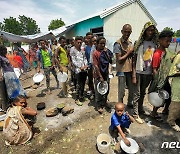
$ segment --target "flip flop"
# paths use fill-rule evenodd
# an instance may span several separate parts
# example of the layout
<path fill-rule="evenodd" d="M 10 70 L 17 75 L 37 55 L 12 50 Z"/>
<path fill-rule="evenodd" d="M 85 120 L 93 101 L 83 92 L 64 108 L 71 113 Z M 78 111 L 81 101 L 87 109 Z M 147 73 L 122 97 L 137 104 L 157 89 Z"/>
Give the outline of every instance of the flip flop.
<path fill-rule="evenodd" d="M 180 132 L 180 127 L 177 125 L 175 125 L 170 127 L 173 127 L 171 128 L 178 132 Z"/>
<path fill-rule="evenodd" d="M 78 100 L 76 100 L 75 103 L 76 104 L 79 106 L 82 106 L 84 104 Z"/>
<path fill-rule="evenodd" d="M 169 110 L 165 111 L 167 110 L 163 110 L 162 113 L 162 114 L 167 115 L 169 114 Z"/>
<path fill-rule="evenodd" d="M 159 119 L 161 119 L 161 116 L 157 115 L 159 114 L 153 115 L 151 112 L 150 115 L 152 118 Z"/>

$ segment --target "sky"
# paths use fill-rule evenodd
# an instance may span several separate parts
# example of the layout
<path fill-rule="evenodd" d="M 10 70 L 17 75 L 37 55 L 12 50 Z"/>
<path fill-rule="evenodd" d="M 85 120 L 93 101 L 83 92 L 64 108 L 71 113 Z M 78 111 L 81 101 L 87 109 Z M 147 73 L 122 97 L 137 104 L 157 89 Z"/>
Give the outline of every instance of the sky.
<path fill-rule="evenodd" d="M 48 26 L 51 20 L 56 19 L 62 19 L 65 23 L 67 25 L 85 17 L 92 15 L 105 9 L 126 1 L 127 0 L 10 0 L 0 0 L 0 22 L 3 22 L 4 18 L 8 18 L 11 16 L 16 18 L 20 15 L 24 15 L 32 18 L 36 21 L 42 32 L 48 32 Z M 147 9 L 154 18 L 158 24 L 157 28 L 161 31 L 165 27 L 171 27 L 175 31 L 180 29 L 180 0 L 141 0 Z"/>

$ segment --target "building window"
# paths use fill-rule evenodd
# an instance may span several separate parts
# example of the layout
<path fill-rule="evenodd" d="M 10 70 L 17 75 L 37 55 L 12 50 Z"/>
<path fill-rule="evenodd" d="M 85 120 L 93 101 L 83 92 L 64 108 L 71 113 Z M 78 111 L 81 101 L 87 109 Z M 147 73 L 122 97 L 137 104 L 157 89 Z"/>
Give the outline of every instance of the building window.
<path fill-rule="evenodd" d="M 103 27 L 99 27 L 95 28 L 92 28 L 91 31 L 94 35 L 103 36 Z"/>

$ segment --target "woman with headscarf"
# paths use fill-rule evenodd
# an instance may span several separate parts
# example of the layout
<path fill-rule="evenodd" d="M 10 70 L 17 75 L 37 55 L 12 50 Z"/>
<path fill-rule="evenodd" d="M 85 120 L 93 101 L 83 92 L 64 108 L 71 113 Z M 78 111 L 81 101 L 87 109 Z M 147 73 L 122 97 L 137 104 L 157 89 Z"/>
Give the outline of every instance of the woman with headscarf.
<path fill-rule="evenodd" d="M 132 81 L 135 85 L 134 92 L 134 103 L 133 107 L 134 111 L 134 117 L 137 122 L 137 123 L 141 124 L 145 122 L 139 117 L 139 114 L 144 114 L 145 112 L 143 108 L 143 103 L 146 90 L 146 89 L 149 85 L 152 79 L 152 67 L 151 65 L 153 54 L 158 45 L 158 31 L 155 25 L 151 22 L 147 22 L 144 26 L 143 30 L 142 31 L 138 40 L 135 44 L 134 51 L 135 54 L 133 60 L 133 66 L 134 66 L 133 70 Z"/>

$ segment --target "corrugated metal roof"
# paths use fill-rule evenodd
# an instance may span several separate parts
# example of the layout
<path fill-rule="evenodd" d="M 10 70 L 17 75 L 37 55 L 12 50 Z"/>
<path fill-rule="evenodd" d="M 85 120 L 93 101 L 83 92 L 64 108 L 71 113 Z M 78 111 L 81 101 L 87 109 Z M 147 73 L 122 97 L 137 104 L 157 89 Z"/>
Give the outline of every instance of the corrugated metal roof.
<path fill-rule="evenodd" d="M 59 36 L 64 34 L 66 32 L 70 30 L 74 25 L 69 25 L 71 26 L 63 26 L 54 30 L 50 31 L 54 34 L 55 37 L 59 37 Z"/>
<path fill-rule="evenodd" d="M 136 1 L 137 0 L 128 0 L 130 1 L 126 1 L 126 2 L 115 5 L 107 9 L 105 9 L 105 11 L 100 14 L 100 17 L 103 18 L 121 9 L 129 5 L 130 5 Z"/>
<path fill-rule="evenodd" d="M 155 20 L 149 12 L 145 7 L 140 0 L 129 0 L 127 1 L 126 1 L 123 3 L 118 4 L 106 9 L 102 11 L 87 17 L 81 19 L 75 22 L 68 25 L 66 26 L 71 26 L 81 22 L 95 17 L 100 16 L 100 18 L 104 18 L 109 15 L 127 6 L 132 4 L 133 3 L 137 2 L 143 10 L 151 20 L 153 23 L 157 25 L 156 21 Z"/>
<path fill-rule="evenodd" d="M 157 24 L 157 22 L 155 20 L 146 8 L 140 0 L 134 0 L 137 1 L 137 2 L 147 15 L 156 26 Z"/>

